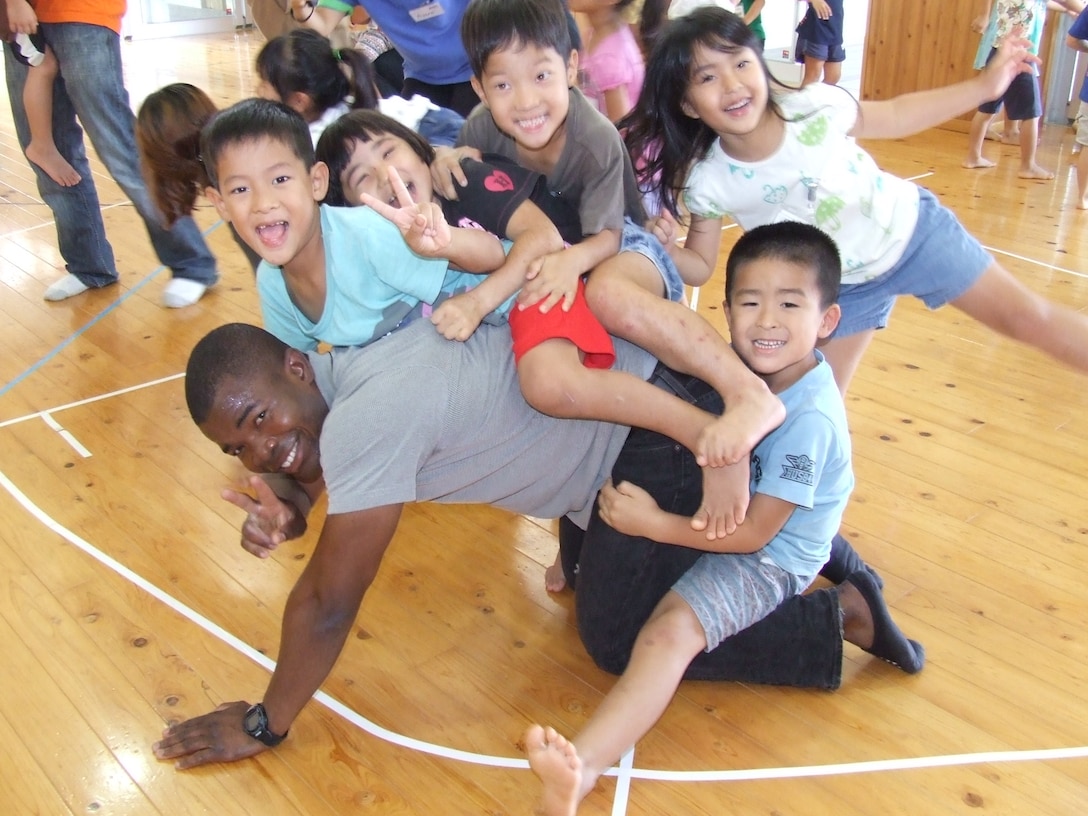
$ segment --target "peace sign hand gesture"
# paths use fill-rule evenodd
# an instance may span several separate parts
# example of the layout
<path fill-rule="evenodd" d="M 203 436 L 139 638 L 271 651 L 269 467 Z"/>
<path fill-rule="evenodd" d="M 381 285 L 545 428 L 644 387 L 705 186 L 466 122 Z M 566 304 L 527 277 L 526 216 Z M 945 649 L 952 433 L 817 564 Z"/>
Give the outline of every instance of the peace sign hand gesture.
<path fill-rule="evenodd" d="M 369 207 L 399 228 L 408 246 L 417 254 L 428 257 L 446 257 L 442 254 L 448 249 L 452 241 L 452 233 L 439 205 L 433 202 L 415 203 L 395 168 L 389 168 L 389 180 L 399 204 L 399 209 L 364 192 L 361 197 L 362 203 Z"/>

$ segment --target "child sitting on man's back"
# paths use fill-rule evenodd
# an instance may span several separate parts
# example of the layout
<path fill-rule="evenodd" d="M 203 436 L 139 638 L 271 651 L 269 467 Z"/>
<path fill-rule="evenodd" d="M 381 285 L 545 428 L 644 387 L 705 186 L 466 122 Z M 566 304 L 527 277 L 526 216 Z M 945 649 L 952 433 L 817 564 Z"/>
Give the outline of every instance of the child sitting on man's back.
<path fill-rule="evenodd" d="M 440 235 L 428 223 L 429 207 L 419 207 L 413 228 L 423 233 L 431 258 L 410 251 L 397 227 L 367 208 L 344 209 L 321 206 L 328 184 L 328 167 L 314 160 L 313 142 L 304 119 L 280 102 L 249 98 L 221 112 L 210 121 L 202 133 L 201 152 L 211 186 L 205 191 L 223 219 L 233 224 L 240 237 L 263 259 L 257 270 L 257 284 L 265 327 L 285 342 L 303 350 L 315 349 L 320 341 L 336 346 L 365 345 L 424 313 L 450 295 L 477 285 L 477 276 L 448 268 L 486 272 L 502 266 L 506 251 L 497 237 L 478 230 L 451 228 L 440 218 Z"/>
<path fill-rule="evenodd" d="M 457 163 L 459 156 L 496 152 L 546 176 L 550 192 L 579 210 L 583 240 L 542 258 L 529 273 L 548 290 L 576 291 L 581 277 L 591 272 L 584 287 L 590 308 L 608 331 L 654 352 L 666 365 L 696 375 L 713 385 L 724 397 L 728 412 L 704 431 L 696 448 L 699 463 L 715 467 L 744 462 L 754 443 L 782 420 L 782 406 L 739 360 L 718 332 L 683 304 L 683 284 L 701 285 L 706 279 L 686 279 L 660 241 L 641 227 L 645 217 L 631 162 L 614 124 L 593 108 L 575 86 L 579 56 L 572 48 L 562 7 L 558 0 L 474 0 L 463 15 L 461 32 L 474 74 L 472 83 L 484 104 L 469 117 L 460 137 L 462 147 L 435 163 L 435 182 L 444 196 L 455 198 L 464 178 Z M 726 535 L 729 525 L 720 507 L 702 509 L 692 523 L 712 538 Z M 566 405 L 539 407 L 546 412 L 566 416 Z M 722 491 L 709 488 L 704 502 Z"/>

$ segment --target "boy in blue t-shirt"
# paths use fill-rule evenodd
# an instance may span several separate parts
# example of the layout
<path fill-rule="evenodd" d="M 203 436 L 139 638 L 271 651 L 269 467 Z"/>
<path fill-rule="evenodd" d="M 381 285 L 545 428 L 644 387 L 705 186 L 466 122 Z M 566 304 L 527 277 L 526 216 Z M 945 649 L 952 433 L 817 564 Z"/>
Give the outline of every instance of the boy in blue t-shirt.
<path fill-rule="evenodd" d="M 623 534 L 707 551 L 661 600 L 638 635 L 627 669 L 576 738 L 569 742 L 552 730 L 533 725 L 523 737 L 531 767 L 544 783 L 543 812 L 548 816 L 571 816 L 602 774 L 654 725 L 672 698 L 691 660 L 765 617 L 784 601 L 807 588 L 827 559 L 853 484 L 850 438 L 844 408 L 834 377 L 815 344 L 832 333 L 839 321 L 838 294 L 842 268 L 835 243 L 817 228 L 796 222 L 779 222 L 752 229 L 737 242 L 727 262 L 725 306 L 733 345 L 740 357 L 787 404 L 787 420 L 757 445 L 752 456 L 752 497 L 746 518 L 733 535 L 711 543 L 691 530 L 686 518 L 662 511 L 648 492 L 630 483 L 606 484 L 599 497 L 600 517 Z M 882 604 L 874 604 L 876 621 L 871 641 L 846 629 L 843 637 L 912 674 L 924 666 L 924 648 L 902 634 Z M 873 574 L 862 568 L 844 579 L 870 600 L 880 596 Z"/>
<path fill-rule="evenodd" d="M 202 132 L 201 152 L 211 185 L 206 192 L 221 216 L 262 259 L 256 273 L 265 328 L 285 342 L 304 351 L 314 349 L 321 342 L 336 346 L 366 345 L 423 313 L 425 306 L 437 304 L 446 296 L 478 285 L 479 277 L 468 272 L 488 272 L 503 266 L 506 251 L 497 237 L 479 230 L 451 228 L 441 218 L 442 234 L 434 233 L 423 207 L 417 218 L 424 254 L 411 251 L 398 228 L 367 208 L 334 208 L 320 205 L 328 186 L 328 167 L 315 160 L 310 134 L 302 118 L 281 103 L 249 98 L 217 114 Z"/>

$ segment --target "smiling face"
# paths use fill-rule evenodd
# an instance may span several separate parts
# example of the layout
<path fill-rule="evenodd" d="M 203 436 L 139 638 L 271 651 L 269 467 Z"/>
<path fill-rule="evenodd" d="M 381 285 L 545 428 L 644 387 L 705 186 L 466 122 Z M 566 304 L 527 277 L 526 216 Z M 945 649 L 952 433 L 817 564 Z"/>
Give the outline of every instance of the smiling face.
<path fill-rule="evenodd" d="M 286 473 L 303 482 L 312 482 L 321 477 L 319 438 L 328 408 L 314 381 L 312 369 L 304 353 L 289 349 L 281 371 L 259 371 L 245 378 L 228 377 L 220 384 L 205 421 L 199 425 L 202 432 L 226 454 L 238 457 L 247 469 L 256 473 Z"/>
<path fill-rule="evenodd" d="M 345 201 L 354 207 L 361 203 L 361 194 L 366 193 L 395 207 L 401 207 L 389 181 L 389 169 L 394 167 L 405 184 L 415 203 L 433 201 L 433 192 L 430 168 L 411 145 L 402 138 L 386 133 L 374 134 L 370 141 L 355 140 L 351 149 L 351 154 L 339 178 Z"/>
<path fill-rule="evenodd" d="M 220 151 L 217 166 L 218 189 L 208 187 L 207 194 L 224 220 L 232 223 L 244 241 L 268 263 L 285 268 L 297 262 L 301 264 L 318 257 L 321 250 L 320 220 L 318 203 L 324 198 L 328 180 L 326 165 L 318 162 L 308 171 L 305 164 L 286 143 L 267 137 L 228 144 Z"/>
<path fill-rule="evenodd" d="M 574 85 L 577 77 L 577 52 L 572 51 L 569 60 L 564 60 L 554 48 L 529 44 L 517 43 L 511 46 L 495 50 L 489 57 L 482 75 L 472 79 L 473 86 L 490 111 L 498 128 L 518 142 L 519 154 L 533 170 L 544 173 L 559 158 L 564 142 L 565 124 L 569 109 L 569 88 Z"/>
<path fill-rule="evenodd" d="M 733 346 L 739 357 L 777 393 L 791 386 L 817 364 L 813 352 L 818 340 L 830 336 L 839 322 L 839 305 L 822 306 L 815 270 L 811 266 L 787 261 L 771 256 L 763 256 L 745 262 L 736 269 L 731 299 L 725 306 Z"/>
<path fill-rule="evenodd" d="M 723 51 L 697 43 L 693 48 L 691 74 L 681 107 L 686 115 L 700 120 L 717 133 L 727 154 L 743 160 L 757 160 L 774 151 L 781 140 L 782 122 L 769 108 L 769 82 L 764 68 L 755 52 L 745 46 Z"/>

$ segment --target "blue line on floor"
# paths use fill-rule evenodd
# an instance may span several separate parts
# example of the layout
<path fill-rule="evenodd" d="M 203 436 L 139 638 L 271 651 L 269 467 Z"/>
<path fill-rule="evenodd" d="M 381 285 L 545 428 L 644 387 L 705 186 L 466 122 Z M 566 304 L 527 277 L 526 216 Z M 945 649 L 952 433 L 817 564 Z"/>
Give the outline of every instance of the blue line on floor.
<path fill-rule="evenodd" d="M 4 396 L 17 385 L 41 368 L 88 330 L 121 305 L 130 297 L 141 289 L 161 272 L 166 269 L 166 265 L 161 264 L 88 322 L 63 340 L 43 357 L 9 382 L 0 389 L 0 397 Z M 205 238 L 224 222 L 218 220 L 202 234 Z"/>

